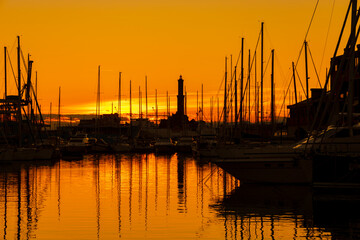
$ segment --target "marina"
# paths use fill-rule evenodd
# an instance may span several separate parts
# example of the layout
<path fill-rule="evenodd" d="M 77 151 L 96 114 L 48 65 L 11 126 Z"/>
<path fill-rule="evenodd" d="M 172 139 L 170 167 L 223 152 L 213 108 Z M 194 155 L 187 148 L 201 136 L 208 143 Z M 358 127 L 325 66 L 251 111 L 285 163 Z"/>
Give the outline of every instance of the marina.
<path fill-rule="evenodd" d="M 44 42 L 39 44 L 18 32 L 14 44 L 5 43 L 0 72 L 0 233 L 4 239 L 294 239 L 360 239 L 360 106 L 360 8 L 357 0 L 351 0 L 326 6 L 318 0 L 312 8 L 299 10 L 312 18 L 299 20 L 299 16 L 283 18 L 274 30 L 272 21 L 255 20 L 246 18 L 244 27 L 236 23 L 236 28 L 248 29 L 250 34 L 237 36 L 237 48 L 219 38 L 221 32 L 234 32 L 227 19 L 230 15 L 242 18 L 245 12 L 209 18 L 192 26 L 183 6 L 192 6 L 196 16 L 213 11 L 221 15 L 222 5 L 228 14 L 243 5 L 249 6 L 254 3 L 209 1 L 209 9 L 201 9 L 193 3 L 171 4 L 141 3 L 136 7 L 131 3 L 100 3 L 96 0 L 91 4 L 79 3 L 80 8 L 64 2 L 64 10 L 73 9 L 77 16 L 79 8 L 86 13 L 90 9 L 100 15 L 100 8 L 110 16 L 96 18 L 91 14 L 75 29 L 70 22 L 67 26 L 73 33 L 54 48 L 54 55 Z M 274 0 L 272 20 L 286 16 L 278 10 L 286 7 L 295 16 L 294 6 Z M 139 13 L 133 21 L 125 20 L 129 10 Z M 169 8 L 187 17 L 175 20 Z M 157 20 L 138 10 L 139 5 L 153 14 Z M 117 31 L 105 34 L 111 24 Z M 253 9 L 267 9 L 263 3 Z M 300 25 L 308 27 L 299 35 Z M 11 5 L 4 3 L 8 9 L 19 9 Z M 54 34 L 55 24 L 47 28 Z M 300 39 L 297 50 L 293 42 Z M 43 9 L 54 11 L 49 4 Z M 299 9 L 309 3 L 298 3 Z M 196 54 L 197 48 L 202 48 L 202 54 Z M 325 36 L 325 21 L 329 25 Z M 283 63 L 289 69 L 285 75 Z M 216 18 L 219 22 L 206 23 Z M 228 54 L 236 48 L 237 54 Z"/>

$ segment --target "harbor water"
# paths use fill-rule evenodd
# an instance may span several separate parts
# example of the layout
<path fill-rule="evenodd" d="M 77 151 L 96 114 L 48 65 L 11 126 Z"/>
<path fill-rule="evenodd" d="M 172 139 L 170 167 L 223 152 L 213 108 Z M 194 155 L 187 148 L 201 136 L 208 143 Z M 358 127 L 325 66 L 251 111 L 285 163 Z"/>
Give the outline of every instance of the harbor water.
<path fill-rule="evenodd" d="M 143 154 L 111 155 L 86 155 L 83 160 L 71 161 L 61 160 L 53 162 L 20 162 L 0 165 L 0 236 L 4 239 L 228 239 L 360 239 L 360 212 L 359 208 L 360 198 L 358 194 L 332 194 L 320 192 L 308 186 L 245 185 L 210 162 L 195 159 L 191 156 Z"/>

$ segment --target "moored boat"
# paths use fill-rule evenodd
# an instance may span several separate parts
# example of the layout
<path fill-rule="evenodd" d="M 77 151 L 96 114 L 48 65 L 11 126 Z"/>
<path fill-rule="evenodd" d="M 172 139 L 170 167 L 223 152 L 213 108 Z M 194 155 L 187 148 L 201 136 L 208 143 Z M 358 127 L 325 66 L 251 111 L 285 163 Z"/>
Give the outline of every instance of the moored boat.
<path fill-rule="evenodd" d="M 68 143 L 61 148 L 61 155 L 66 158 L 71 158 L 73 157 L 78 158 L 82 158 L 84 154 L 86 154 L 88 151 L 90 147 L 89 139 L 87 135 L 88 134 L 84 134 L 78 133 L 75 136 L 71 137 Z"/>
<path fill-rule="evenodd" d="M 113 144 L 112 143 L 111 148 L 112 150 L 117 153 L 128 152 L 131 150 L 131 147 L 129 143 L 124 142 L 121 142 Z"/>
<path fill-rule="evenodd" d="M 182 136 L 184 137 L 180 137 L 176 143 L 175 148 L 177 152 L 184 153 L 190 153 L 192 152 L 192 148 L 194 144 L 193 138 L 190 136 Z"/>
<path fill-rule="evenodd" d="M 196 144 L 194 144 L 192 150 L 195 155 L 199 157 L 209 158 L 213 158 L 218 157 L 217 146 L 218 142 L 216 136 L 214 135 L 202 135 L 196 142 Z"/>
<path fill-rule="evenodd" d="M 102 139 L 93 138 L 89 138 L 89 143 L 90 147 L 89 148 L 89 152 L 94 153 L 105 153 L 110 151 L 111 149 L 110 144 L 109 144 Z"/>
<path fill-rule="evenodd" d="M 154 145 L 154 146 L 156 153 L 173 153 L 175 149 L 174 150 L 174 146 L 170 138 L 161 138 L 157 139 Z"/>
<path fill-rule="evenodd" d="M 302 157 L 299 153 L 295 152 L 293 148 L 289 146 L 270 146 L 265 147 L 251 148 L 239 150 L 237 155 L 235 153 L 233 158 L 227 158 L 213 159 L 212 161 L 239 180 L 243 183 L 262 183 L 285 184 L 312 184 L 312 160 L 307 158 Z"/>

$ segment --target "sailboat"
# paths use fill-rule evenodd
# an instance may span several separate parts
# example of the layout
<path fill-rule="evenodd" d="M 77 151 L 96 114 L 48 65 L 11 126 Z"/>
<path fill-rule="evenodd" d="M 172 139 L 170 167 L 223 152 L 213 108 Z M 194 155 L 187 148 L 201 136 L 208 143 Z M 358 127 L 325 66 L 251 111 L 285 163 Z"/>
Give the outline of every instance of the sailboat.
<path fill-rule="evenodd" d="M 111 144 L 111 150 L 117 153 L 129 152 L 131 150 L 131 146 L 130 145 L 125 137 L 121 135 L 121 72 L 119 72 L 119 79 L 118 98 L 118 106 L 119 124 L 119 132 L 117 140 L 115 143 Z"/>

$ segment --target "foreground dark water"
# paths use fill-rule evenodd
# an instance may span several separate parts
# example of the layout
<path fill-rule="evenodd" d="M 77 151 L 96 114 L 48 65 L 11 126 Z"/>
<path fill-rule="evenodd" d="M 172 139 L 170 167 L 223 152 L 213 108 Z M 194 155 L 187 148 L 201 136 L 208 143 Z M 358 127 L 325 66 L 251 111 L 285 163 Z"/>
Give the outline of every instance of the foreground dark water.
<path fill-rule="evenodd" d="M 151 155 L 116 155 L 86 156 L 83 160 L 70 162 L 61 160 L 54 163 L 43 162 L 21 163 L 0 166 L 0 235 L 4 239 L 169 239 L 360 239 L 360 193 L 344 194 L 320 193 L 309 187 L 295 186 L 267 186 L 243 185 L 214 165 L 196 160 L 191 157 L 173 155 L 168 157 Z"/>

